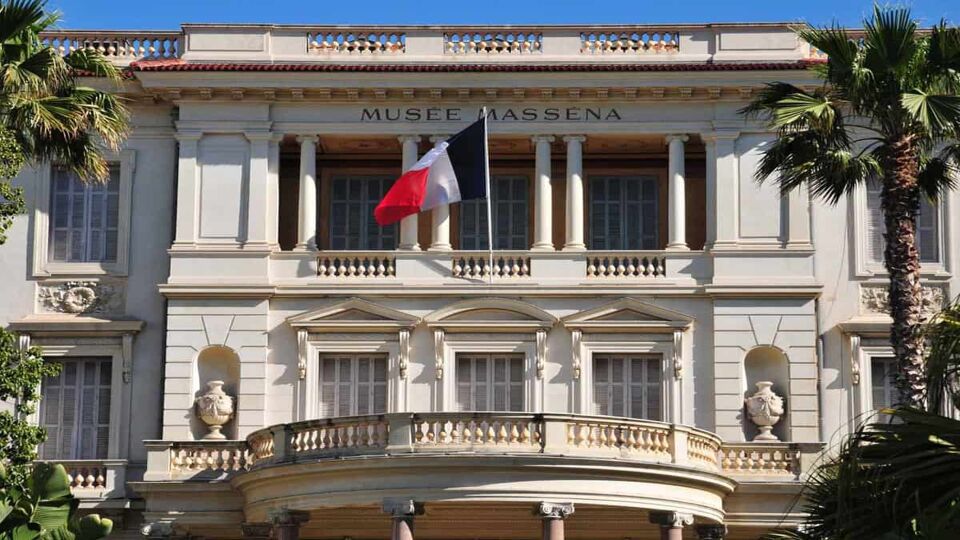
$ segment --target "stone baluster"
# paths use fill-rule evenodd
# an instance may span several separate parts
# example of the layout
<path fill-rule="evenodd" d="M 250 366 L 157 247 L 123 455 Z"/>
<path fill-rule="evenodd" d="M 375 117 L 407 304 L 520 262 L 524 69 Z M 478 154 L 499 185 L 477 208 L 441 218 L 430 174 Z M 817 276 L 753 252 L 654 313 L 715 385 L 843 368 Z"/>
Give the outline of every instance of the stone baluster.
<path fill-rule="evenodd" d="M 391 535 L 391 540 L 414 540 L 413 529 L 414 531 L 414 520 L 415 516 L 423 514 L 424 510 L 423 504 L 408 499 L 406 500 L 385 500 L 383 503 L 383 512 L 391 514 L 392 518 Z"/>
<path fill-rule="evenodd" d="M 567 251 L 581 251 L 586 249 L 584 241 L 584 189 L 582 161 L 584 136 L 577 135 L 563 137 L 567 145 L 567 186 L 566 209 L 566 237 L 563 249 Z"/>
<path fill-rule="evenodd" d="M 300 144 L 300 176 L 298 242 L 295 249 L 302 251 L 312 251 L 317 249 L 317 205 L 316 154 L 317 137 L 312 135 L 307 135 L 296 138 Z"/>
<path fill-rule="evenodd" d="M 554 250 L 552 239 L 552 201 L 551 178 L 551 144 L 554 140 L 553 136 L 538 135 L 531 138 L 535 145 L 535 169 L 536 173 L 535 196 L 535 240 L 531 249 L 541 251 L 550 251 Z"/>
<path fill-rule="evenodd" d="M 542 521 L 542 540 L 564 540 L 564 520 L 575 512 L 573 503 L 563 503 L 541 502 L 537 509 L 537 513 L 540 517 Z"/>
<path fill-rule="evenodd" d="M 418 214 L 413 214 L 402 219 L 400 223 L 400 238 L 399 249 L 405 250 L 420 251 L 420 246 L 418 240 Z M 405 135 L 399 137 L 402 147 L 402 171 L 405 172 L 411 168 L 418 160 L 418 155 L 419 143 L 422 138 L 418 135 Z"/>
<path fill-rule="evenodd" d="M 669 221 L 668 230 L 668 239 L 667 249 L 674 250 L 689 250 L 686 242 L 685 227 L 686 218 L 685 207 L 685 143 L 689 138 L 685 135 L 670 135 L 665 138 L 668 145 L 668 175 L 669 179 L 668 190 L 669 205 L 668 210 Z"/>
<path fill-rule="evenodd" d="M 453 248 L 450 242 L 450 211 L 448 203 L 435 207 L 432 211 L 432 239 L 429 251 L 449 251 Z M 431 143 L 436 144 L 447 139 L 447 136 L 434 136 L 429 139 Z"/>
<path fill-rule="evenodd" d="M 276 511 L 270 512 L 269 517 L 270 521 L 273 525 L 274 533 L 274 540 L 299 540 L 301 525 L 309 520 L 309 513 L 305 511 L 293 510 L 283 508 Z"/>
<path fill-rule="evenodd" d="M 691 525 L 693 522 L 693 515 L 676 512 L 650 512 L 649 519 L 651 523 L 659 525 L 661 533 L 661 540 L 683 540 L 683 529 L 684 525 Z"/>

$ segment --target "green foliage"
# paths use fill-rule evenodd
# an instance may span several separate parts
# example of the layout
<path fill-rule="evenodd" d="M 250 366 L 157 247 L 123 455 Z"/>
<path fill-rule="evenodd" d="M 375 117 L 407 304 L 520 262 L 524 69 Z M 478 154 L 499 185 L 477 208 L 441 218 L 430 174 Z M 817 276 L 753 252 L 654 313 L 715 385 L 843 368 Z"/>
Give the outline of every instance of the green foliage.
<path fill-rule="evenodd" d="M 931 343 L 927 360 L 928 410 L 901 407 L 879 411 L 884 415 L 863 423 L 835 449 L 835 456 L 814 469 L 806 481 L 801 509 L 807 516 L 801 530 L 778 532 L 767 537 L 772 540 L 885 539 L 912 540 L 955 539 L 960 528 L 960 421 L 937 414 L 947 406 L 960 405 L 960 386 L 957 382 L 960 371 L 960 299 L 946 308 L 925 327 L 924 335 Z"/>
<path fill-rule="evenodd" d="M 44 362 L 39 348 L 33 347 L 23 350 L 19 345 L 17 335 L 0 328 L 0 401 L 14 403 L 13 410 L 0 411 L 0 464 L 7 467 L 8 481 L 14 485 L 23 485 L 30 464 L 36 457 L 36 447 L 45 440 L 45 434 L 43 429 L 30 423 L 27 418 L 36 412 L 36 406 L 40 398 L 40 386 L 43 378 L 57 374 L 59 365 Z"/>
<path fill-rule="evenodd" d="M 73 170 L 81 178 L 107 179 L 110 169 L 102 154 L 105 148 L 116 149 L 125 136 L 128 128 L 128 111 L 119 97 L 111 93 L 80 85 L 77 77 L 90 75 L 105 78 L 119 85 L 122 78 L 122 71 L 96 51 L 83 49 L 63 57 L 53 48 L 42 43 L 38 33 L 52 28 L 60 18 L 58 14 L 45 12 L 45 0 L 1 0 L 0 5 L 0 116 L 3 125 L 13 137 L 27 160 L 33 162 L 57 162 Z"/>
<path fill-rule="evenodd" d="M 39 463 L 34 466 L 24 487 L 8 487 L 2 465 L 0 465 L 0 540 L 99 540 L 108 536 L 112 530 L 112 521 L 96 515 L 78 516 L 77 511 L 79 501 L 71 494 L 68 475 L 62 465 Z"/>

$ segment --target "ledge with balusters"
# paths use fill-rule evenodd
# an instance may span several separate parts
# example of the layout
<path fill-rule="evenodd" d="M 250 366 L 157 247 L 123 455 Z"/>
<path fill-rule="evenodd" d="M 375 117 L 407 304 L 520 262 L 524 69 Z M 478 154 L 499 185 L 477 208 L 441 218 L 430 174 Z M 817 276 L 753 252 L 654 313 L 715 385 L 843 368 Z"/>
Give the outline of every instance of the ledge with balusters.
<path fill-rule="evenodd" d="M 614 417 L 556 414 L 441 412 L 437 413 L 392 413 L 380 415 L 332 418 L 277 425 L 254 432 L 243 441 L 147 441 L 148 465 L 145 481 L 206 481 L 224 478 L 259 468 L 305 460 L 342 459 L 354 456 L 383 456 L 413 454 L 446 454 L 465 452 L 475 455 L 530 455 L 587 457 L 655 464 L 669 464 L 727 476 L 738 481 L 783 482 L 800 480 L 810 469 L 822 449 L 821 443 L 724 443 L 716 435 L 696 428 L 660 422 Z"/>
<path fill-rule="evenodd" d="M 63 465 L 68 475 L 71 491 L 75 497 L 81 500 L 81 504 L 91 501 L 101 501 L 111 499 L 123 499 L 126 495 L 126 486 L 125 481 L 127 461 L 118 459 L 104 459 L 100 460 L 62 460 L 50 462 Z"/>
<path fill-rule="evenodd" d="M 760 39 L 772 44 L 770 52 L 760 52 L 771 59 L 796 59 L 817 57 L 807 45 L 797 41 L 787 25 L 640 25 L 626 26 L 592 25 L 481 27 L 459 26 L 305 26 L 269 25 L 248 26 L 188 24 L 178 31 L 55 31 L 42 33 L 41 38 L 64 55 L 82 48 L 96 50 L 120 63 L 146 59 L 150 60 L 179 58 L 202 61 L 218 60 L 323 62 L 381 61 L 428 58 L 432 61 L 468 62 L 561 60 L 568 62 L 623 62 L 706 61 L 718 55 L 734 60 L 754 59 L 756 48 L 735 47 L 745 39 Z M 257 49 L 250 48 L 249 43 L 261 43 Z"/>

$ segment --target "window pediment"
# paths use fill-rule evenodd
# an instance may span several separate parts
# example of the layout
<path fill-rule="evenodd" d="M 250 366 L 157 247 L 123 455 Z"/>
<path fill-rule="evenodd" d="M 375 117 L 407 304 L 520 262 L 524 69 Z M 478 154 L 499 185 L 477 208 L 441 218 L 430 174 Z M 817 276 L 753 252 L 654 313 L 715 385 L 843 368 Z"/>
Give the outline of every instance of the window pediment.
<path fill-rule="evenodd" d="M 562 324 L 567 328 L 584 331 L 613 333 L 620 332 L 642 332 L 665 333 L 688 329 L 695 319 L 685 314 L 632 298 L 625 298 L 601 306 L 570 315 L 562 319 Z"/>
<path fill-rule="evenodd" d="M 450 332 L 504 332 L 508 333 L 523 332 L 534 332 L 541 329 L 550 329 L 557 321 L 556 317 L 536 306 L 517 300 L 498 298 L 484 298 L 458 302 L 435 311 L 423 318 L 429 327 Z"/>
<path fill-rule="evenodd" d="M 290 326 L 299 329 L 316 332 L 390 332 L 413 327 L 420 322 L 419 317 L 388 307 L 357 298 L 353 298 L 336 304 L 291 317 L 287 321 Z"/>

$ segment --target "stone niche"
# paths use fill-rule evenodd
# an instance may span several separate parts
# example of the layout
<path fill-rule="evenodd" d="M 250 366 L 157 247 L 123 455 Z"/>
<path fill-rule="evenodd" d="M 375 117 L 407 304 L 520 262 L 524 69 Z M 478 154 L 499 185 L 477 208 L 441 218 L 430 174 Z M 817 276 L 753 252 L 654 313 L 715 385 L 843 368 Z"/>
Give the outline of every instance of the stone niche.
<path fill-rule="evenodd" d="M 744 368 L 745 386 L 744 399 L 751 397 L 758 391 L 757 382 L 768 381 L 773 383 L 771 390 L 783 399 L 785 412 L 773 428 L 772 432 L 780 441 L 790 441 L 790 422 L 788 393 L 789 387 L 789 368 L 787 355 L 776 347 L 768 346 L 759 346 L 750 350 L 744 359 Z M 752 441 L 758 433 L 757 427 L 744 409 L 743 420 L 744 436 L 746 441 Z"/>
<path fill-rule="evenodd" d="M 233 417 L 222 427 L 222 432 L 228 440 L 237 438 L 237 400 L 240 377 L 240 364 L 238 355 L 232 348 L 218 345 L 213 345 L 205 348 L 196 356 L 193 381 L 193 395 L 194 400 L 207 390 L 207 384 L 211 381 L 223 381 L 223 391 L 228 395 L 234 398 L 233 410 L 235 411 Z M 202 439 L 208 434 L 208 427 L 198 416 L 195 407 L 191 401 L 191 431 L 194 439 Z"/>

